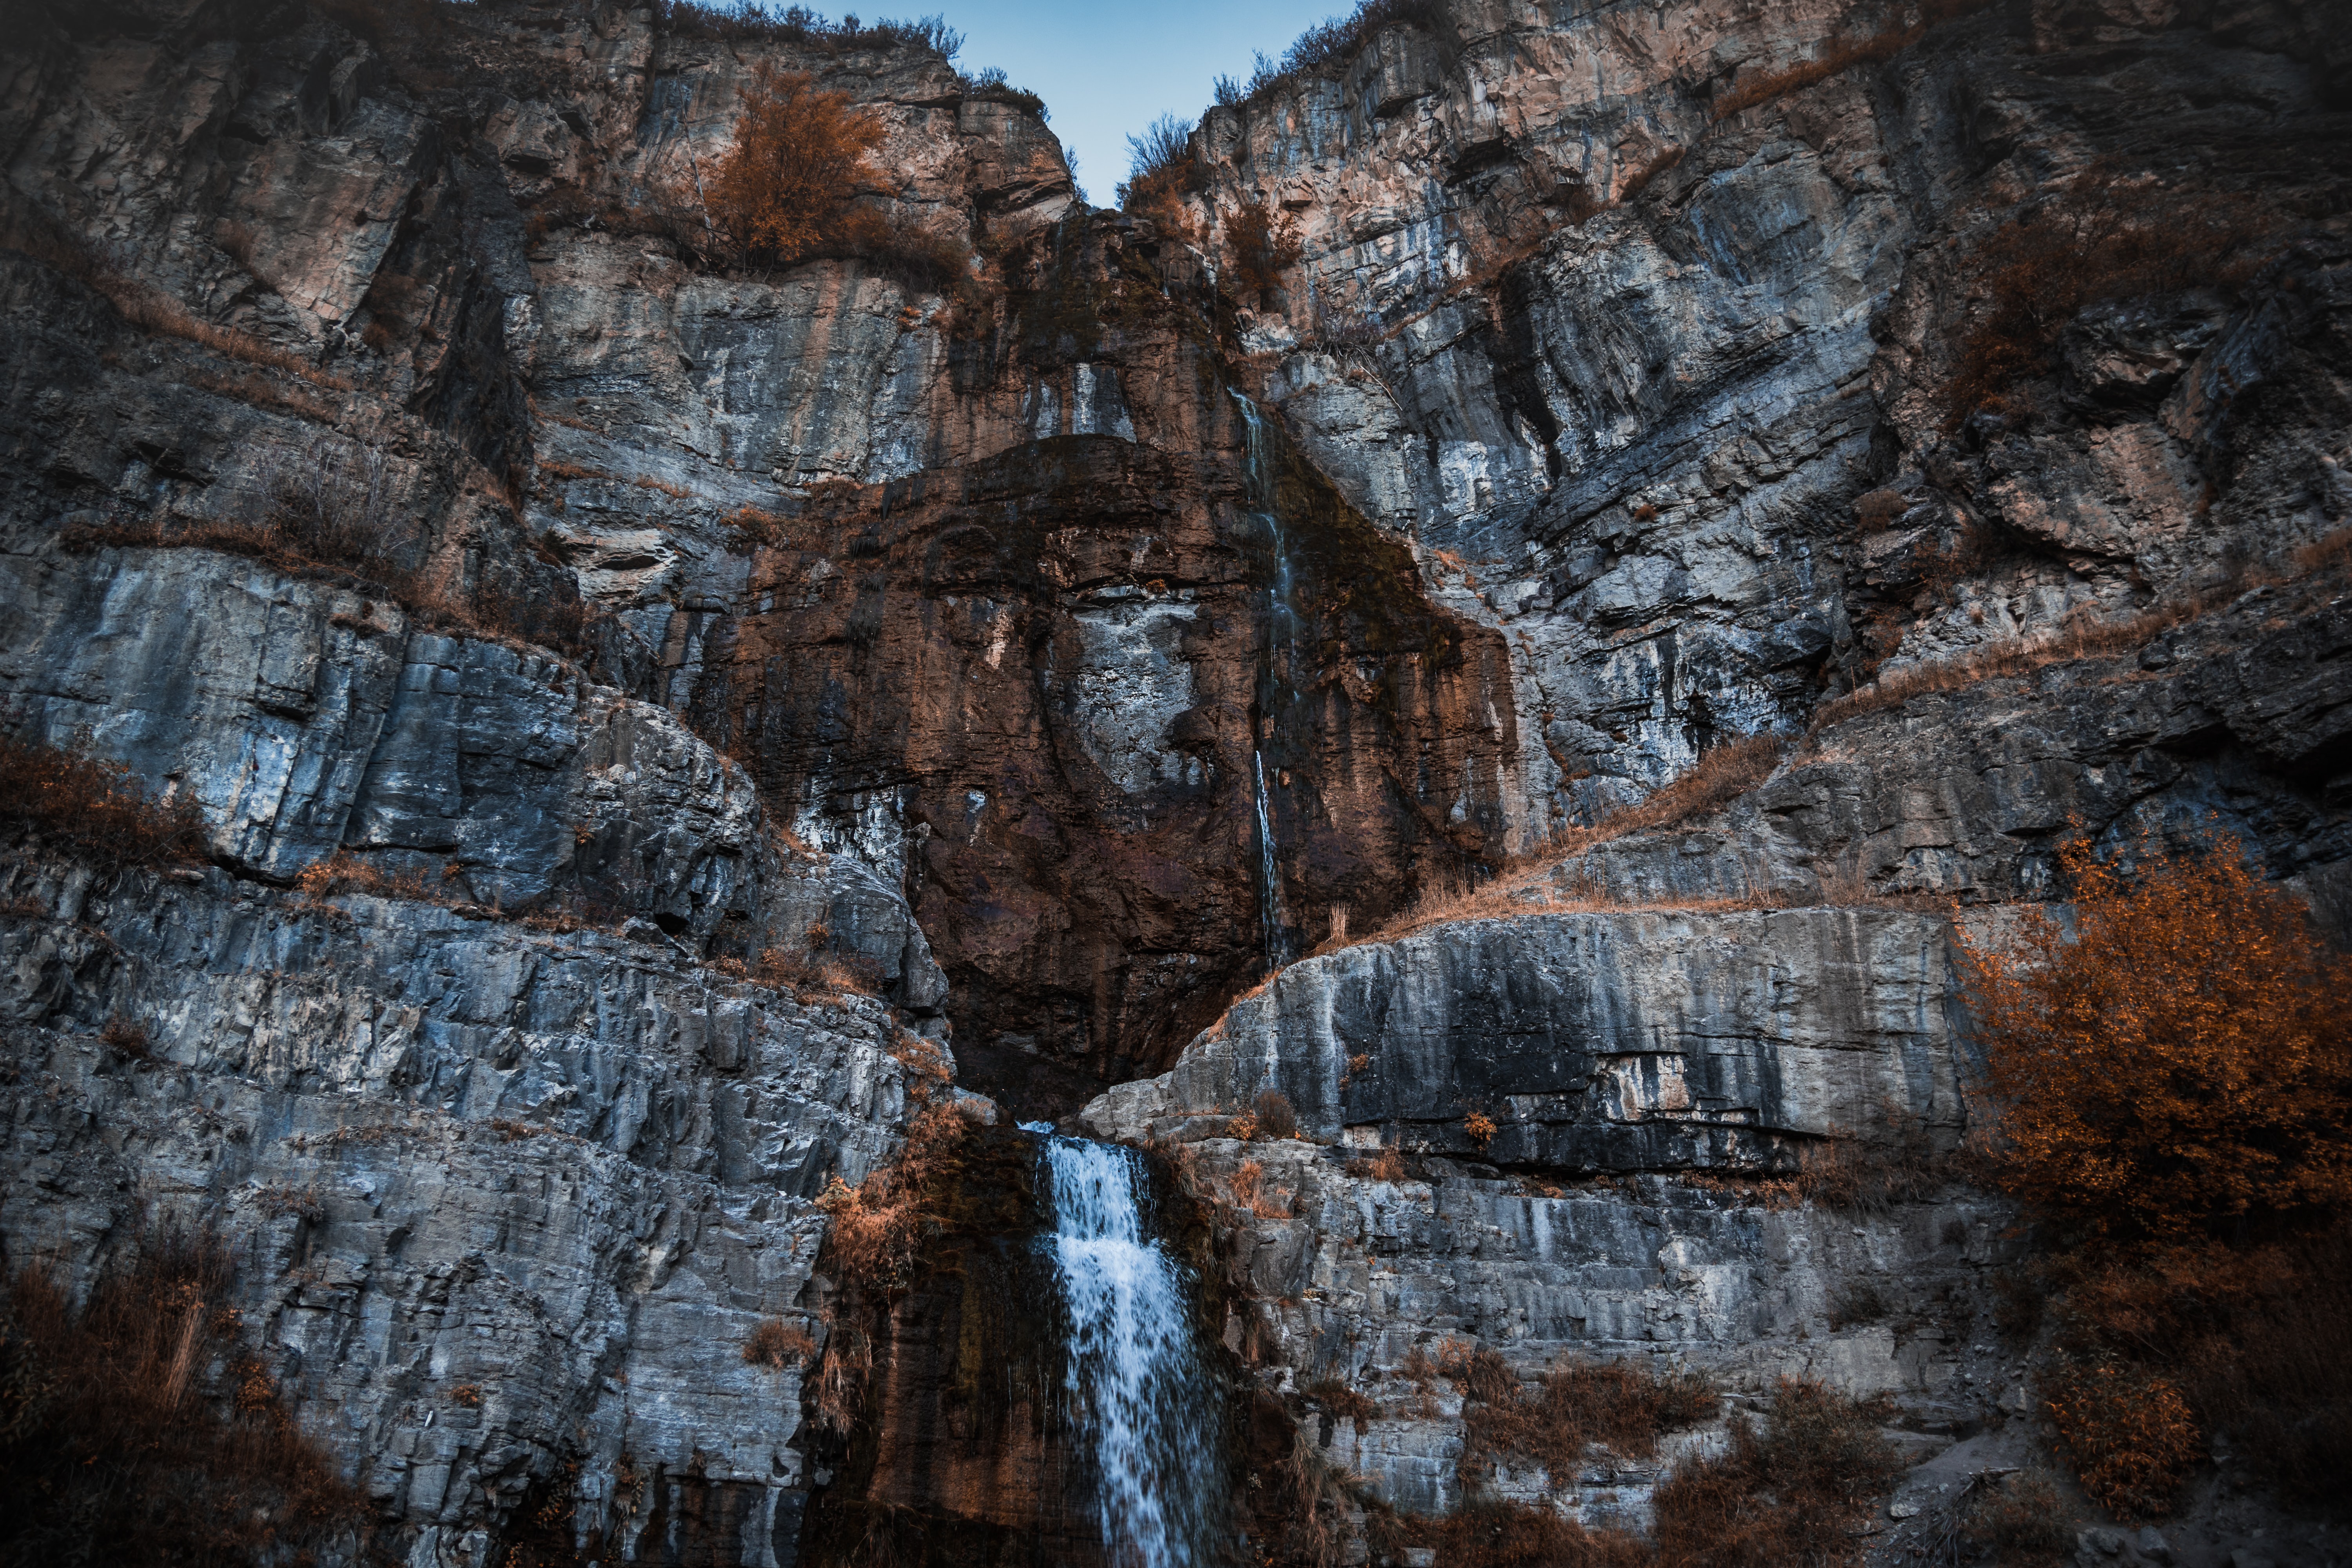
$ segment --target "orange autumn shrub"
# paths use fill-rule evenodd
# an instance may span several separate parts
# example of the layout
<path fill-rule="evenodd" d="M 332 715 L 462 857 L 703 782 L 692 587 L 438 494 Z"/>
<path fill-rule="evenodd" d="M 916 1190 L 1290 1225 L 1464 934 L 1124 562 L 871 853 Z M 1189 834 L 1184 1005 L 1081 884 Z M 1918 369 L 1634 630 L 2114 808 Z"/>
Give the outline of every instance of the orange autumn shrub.
<path fill-rule="evenodd" d="M 2111 1363 L 2066 1368 L 2044 1383 L 2045 1405 L 2086 1492 L 2123 1518 L 2162 1517 L 2169 1513 L 2173 1498 L 2205 1451 L 2199 1425 L 2180 1390 L 2169 1379 Z"/>
<path fill-rule="evenodd" d="M 847 93 L 820 90 L 807 73 L 779 70 L 772 62 L 761 61 L 745 88 L 735 144 L 720 162 L 705 192 L 710 218 L 748 253 L 784 264 L 817 249 L 843 243 L 853 222 L 850 204 L 859 184 L 877 177 L 867 159 L 883 137 L 883 128 L 872 115 L 851 107 Z"/>
<path fill-rule="evenodd" d="M 2063 1222 L 2118 1240 L 2212 1235 L 2262 1222 L 2321 1215 L 2352 1198 L 2352 1035 L 2341 1003 L 2352 994 L 2352 960 L 2323 949 L 2298 899 L 2263 879 L 2231 847 L 2177 858 L 2146 851 L 2129 874 L 2077 841 L 2061 851 L 2074 899 L 2074 936 L 2040 910 L 2027 910 L 2006 948 L 1963 947 L 1962 964 L 1987 1056 L 1988 1145 L 1999 1184 Z"/>

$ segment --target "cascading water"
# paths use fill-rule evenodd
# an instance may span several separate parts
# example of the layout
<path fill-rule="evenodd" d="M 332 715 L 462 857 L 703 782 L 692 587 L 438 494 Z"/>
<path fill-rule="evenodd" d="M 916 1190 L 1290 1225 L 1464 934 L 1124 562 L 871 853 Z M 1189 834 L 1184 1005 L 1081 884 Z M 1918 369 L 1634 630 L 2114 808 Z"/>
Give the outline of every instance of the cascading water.
<path fill-rule="evenodd" d="M 1189 1271 L 1146 1233 L 1141 1203 L 1147 1171 L 1135 1150 L 1076 1138 L 1047 1135 L 1042 1151 L 1055 1226 L 1051 1240 L 1070 1320 L 1067 1384 L 1073 1412 L 1091 1442 L 1097 1476 L 1099 1519 L 1109 1562 L 1120 1568 L 1190 1568 L 1219 1560 L 1213 1546 L 1224 1501 L 1217 1390 L 1197 1343 Z"/>
<path fill-rule="evenodd" d="M 1294 670 L 1299 632 L 1292 567 L 1279 514 L 1270 432 L 1262 413 L 1248 397 L 1234 390 L 1232 395 L 1243 416 L 1245 433 L 1245 476 L 1255 510 L 1246 514 L 1265 527 L 1272 544 L 1273 571 L 1269 582 L 1267 665 L 1259 705 L 1270 731 L 1297 695 Z M 1268 969 L 1280 969 L 1291 960 L 1291 934 L 1283 896 L 1272 809 L 1262 752 L 1253 752 L 1254 785 L 1259 843 L 1261 916 Z"/>
<path fill-rule="evenodd" d="M 1262 413 L 1250 399 L 1236 391 L 1231 393 L 1243 416 L 1245 434 L 1244 475 L 1254 510 L 1247 514 L 1267 530 L 1273 548 L 1273 573 L 1269 586 L 1269 671 L 1286 697 L 1292 695 L 1293 669 L 1297 640 L 1297 616 L 1294 600 L 1293 568 L 1279 513 L 1271 432 Z"/>
<path fill-rule="evenodd" d="M 1283 898 L 1262 754 L 1254 752 L 1255 805 L 1260 853 L 1261 914 L 1268 969 L 1280 969 L 1289 961 L 1289 926 Z"/>

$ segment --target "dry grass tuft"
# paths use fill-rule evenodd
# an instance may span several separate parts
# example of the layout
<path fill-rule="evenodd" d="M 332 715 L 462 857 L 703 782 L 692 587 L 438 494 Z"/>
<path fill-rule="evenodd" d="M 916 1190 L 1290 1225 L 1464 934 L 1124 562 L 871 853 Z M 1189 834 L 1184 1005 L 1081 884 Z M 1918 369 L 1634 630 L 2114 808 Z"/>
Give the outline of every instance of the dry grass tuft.
<path fill-rule="evenodd" d="M 770 1317 L 757 1323 L 741 1348 L 741 1357 L 748 1364 L 779 1371 L 791 1364 L 806 1364 L 814 1361 L 818 1352 L 817 1342 L 805 1326 Z"/>
<path fill-rule="evenodd" d="M 1949 1179 L 1946 1161 L 1939 1158 L 1925 1123 L 1891 1102 L 1885 1109 L 1885 1121 L 1895 1133 L 1887 1140 L 1866 1141 L 1836 1131 L 1802 1148 L 1795 1189 L 1804 1198 L 1823 1206 L 1864 1214 L 1885 1214 L 1900 1204 L 1930 1201 L 1937 1195 Z"/>
<path fill-rule="evenodd" d="M 1305 1391 L 1307 1396 L 1318 1404 L 1335 1418 L 1349 1420 L 1359 1436 L 1365 1432 L 1368 1423 L 1379 1415 L 1378 1406 L 1372 1399 L 1335 1377 L 1325 1377 L 1307 1385 Z"/>
<path fill-rule="evenodd" d="M 207 844 L 202 819 L 192 800 L 183 796 L 167 803 L 154 801 L 125 766 L 95 759 L 80 751 L 55 748 L 0 732 L 0 820 L 14 820 L 60 842 L 111 871 L 197 860 Z"/>
<path fill-rule="evenodd" d="M 815 1420 L 820 1428 L 836 1435 L 846 1435 L 856 1424 L 875 1355 L 872 1338 L 855 1314 L 845 1318 L 828 1307 L 823 1320 L 825 1326 L 824 1352 L 814 1373 Z"/>
<path fill-rule="evenodd" d="M 294 889 L 303 899 L 317 903 L 346 891 L 378 898 L 429 902 L 450 908 L 467 901 L 447 877 L 429 878 L 421 867 L 397 874 L 341 848 L 304 868 L 295 879 Z"/>
<path fill-rule="evenodd" d="M 2041 1473 L 2023 1473 L 2002 1479 L 1989 1479 L 1966 1499 L 1957 1531 L 1959 1541 L 1983 1558 L 2006 1568 L 2056 1568 L 2076 1549 L 2077 1542 L 2070 1514 L 2050 1476 Z"/>
<path fill-rule="evenodd" d="M 731 977 L 782 991 L 795 1001 L 877 994 L 883 983 L 877 965 L 862 955 L 799 951 L 773 946 L 763 951 L 753 963 L 722 956 L 710 960 L 710 967 Z"/>
<path fill-rule="evenodd" d="M 1843 1563 L 1857 1553 L 1852 1535 L 1874 1499 L 1890 1487 L 1904 1466 L 1879 1429 L 1892 1410 L 1885 1399 L 1853 1400 L 1814 1383 L 1784 1377 L 1775 1386 L 1760 1426 L 1743 1418 L 1732 1422 L 1727 1451 L 1715 1457 L 1685 1460 L 1655 1495 L 1657 1554 L 1660 1563 L 1706 1564 L 1709 1568 L 1780 1568 L 1784 1564 Z"/>
<path fill-rule="evenodd" d="M 1287 1098 L 1277 1090 L 1269 1089 L 1257 1095 L 1253 1104 L 1257 1133 L 1262 1136 L 1276 1139 L 1289 1139 L 1297 1133 L 1297 1121 L 1294 1109 Z"/>
<path fill-rule="evenodd" d="M 1223 1206 L 1260 1218 L 1279 1219 L 1293 1217 L 1295 1211 L 1295 1194 L 1265 1185 L 1263 1165 L 1259 1161 L 1244 1161 L 1219 1191 L 1209 1194 Z"/>
<path fill-rule="evenodd" d="M 1892 27 L 1864 38 L 1833 38 L 1826 42 L 1817 58 L 1776 71 L 1743 78 L 1711 105 L 1711 118 L 1717 122 L 1743 110 L 1824 81 L 1859 64 L 1885 60 L 1918 43 L 1933 27 L 1986 7 L 1991 0 L 1927 0 L 1918 7 L 1918 20 L 1907 26 Z"/>
<path fill-rule="evenodd" d="M 1672 826 L 1718 809 L 1767 780 L 1779 763 L 1782 743 L 1779 737 L 1760 734 L 1728 742 L 1706 752 L 1692 769 L 1639 803 L 1612 813 L 1592 827 L 1573 829 L 1556 837 L 1538 854 L 1515 861 L 1502 875 L 1477 884 L 1426 890 L 1407 910 L 1374 931 L 1359 935 L 1341 928 L 1315 950 L 1314 957 L 1361 944 L 1393 942 L 1433 925 L 1476 919 L 1511 918 L 1540 913 L 1639 907 L 1717 911 L 1766 906 L 1757 899 L 1712 899 L 1639 906 L 1567 892 L 1550 884 L 1551 874 L 1569 858 L 1633 832 Z"/>
<path fill-rule="evenodd" d="M 1648 1458 L 1664 1433 L 1713 1418 L 1720 1402 L 1705 1380 L 1694 1373 L 1660 1372 L 1628 1361 L 1593 1362 L 1564 1358 L 1543 1375 L 1533 1392 L 1525 1389 L 1496 1352 L 1449 1347 L 1440 1364 L 1475 1403 L 1465 1415 L 1463 1471 L 1465 1483 L 1482 1483 L 1498 1458 L 1517 1458 L 1543 1468 L 1553 1489 L 1576 1486 L 1589 1450 L 1596 1447 L 1627 1460 Z"/>
<path fill-rule="evenodd" d="M 951 1173 L 969 1123 L 951 1105 L 933 1104 L 915 1117 L 897 1158 L 853 1188 L 835 1175 L 815 1202 L 833 1220 L 825 1246 L 827 1258 L 838 1274 L 859 1286 L 887 1289 L 902 1288 L 912 1266 L 915 1249 L 932 1220 L 929 1206 L 938 1199 L 933 1184 Z"/>
<path fill-rule="evenodd" d="M 259 1565 L 334 1559 L 371 1563 L 372 1508 L 285 1407 L 267 1367 L 242 1346 L 243 1322 L 227 1306 L 232 1274 L 225 1249 L 211 1237 L 148 1231 L 135 1237 L 122 1264 L 101 1279 L 79 1310 L 37 1268 L 16 1274 L 0 1313 L 0 1461 L 9 1495 L 22 1503 L 0 1513 L 0 1555 L 11 1562 L 176 1563 Z"/>
<path fill-rule="evenodd" d="M 2045 1405 L 2086 1492 L 2122 1518 L 2167 1516 L 2178 1491 L 2205 1451 L 2198 1424 L 2179 1389 L 2166 1377 L 2111 1363 L 2064 1366 L 2042 1380 Z"/>

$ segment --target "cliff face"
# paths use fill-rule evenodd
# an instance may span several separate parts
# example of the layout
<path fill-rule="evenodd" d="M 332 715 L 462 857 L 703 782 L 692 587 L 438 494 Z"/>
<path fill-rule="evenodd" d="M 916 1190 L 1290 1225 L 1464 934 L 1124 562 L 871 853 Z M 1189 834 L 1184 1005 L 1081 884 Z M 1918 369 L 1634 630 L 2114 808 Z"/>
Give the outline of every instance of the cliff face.
<path fill-rule="evenodd" d="M 1033 1205 L 1006 1130 L 904 1295 L 843 1305 L 814 1198 L 891 1156 L 936 1047 L 1008 1110 L 1177 1146 L 1203 1197 L 1256 1180 L 1281 1201 L 1185 1214 L 1236 1389 L 1235 1466 L 1350 1472 L 1412 1513 L 1461 1503 L 1462 1406 L 1412 1382 L 1410 1357 L 1459 1335 L 1530 1373 L 1563 1349 L 1662 1356 L 1750 1390 L 1790 1370 L 1895 1395 L 1922 1458 L 2025 1406 L 1990 1321 L 2014 1216 L 1940 1177 L 1853 1214 L 1774 1185 L 1829 1148 L 1907 1161 L 1959 1140 L 1972 1062 L 1950 963 L 1951 931 L 2047 896 L 2059 839 L 2228 830 L 2341 930 L 2352 906 L 2342 527 L 2352 503 L 2347 37 L 2318 4 L 2020 3 L 1973 7 L 1448 5 L 1205 117 L 1171 202 L 1132 216 L 1078 208 L 1057 142 L 1034 109 L 897 34 L 698 31 L 648 6 L 561 0 L 394 6 L 142 0 L 38 19 L 2 43 L 0 710 L 12 734 L 90 749 L 202 815 L 206 867 L 110 875 L 21 834 L 0 868 L 11 1124 L 0 1237 L 85 1283 L 159 1213 L 235 1236 L 247 1321 L 416 1563 L 491 1563 L 554 1500 L 576 1543 L 681 1563 L 779 1563 L 847 1560 L 877 1520 L 911 1553 L 1085 1554 L 1084 1474 L 1053 1409 L 1054 1348 L 1003 1305 L 1034 1288 Z M 766 60 L 852 94 L 887 131 L 866 205 L 922 244 L 766 272 L 718 266 L 688 193 L 729 143 L 742 82 Z M 803 1375 L 738 1353 L 763 1318 L 830 1333 L 842 1309 L 878 1350 L 856 1428 L 836 1440 L 803 1419 Z M 1235 291 L 1240 203 L 1292 225 L 1300 254 L 1261 296 Z M 1654 1471 L 1579 1478 L 1570 1504 L 1593 1521 L 1641 1515 Z M 1226 1118 L 1271 1089 L 1297 1108 L 1303 1139 L 1238 1143 Z M 1335 1381 L 1371 1391 L 1360 1425 L 1307 1392 Z M 100 1041 L 115 1017 L 148 1032 L 149 1061 Z M 1502 1496 L 1551 1496 L 1561 1478 L 1503 1474 Z"/>
<path fill-rule="evenodd" d="M 1304 252 L 1297 280 L 1251 333 L 1268 391 L 1312 456 L 1367 513 L 1469 560 L 1438 573 L 1448 605 L 1506 632 L 1514 653 L 1531 836 L 1656 787 L 1718 738 L 1801 723 L 1826 688 L 2032 632 L 2087 604 L 2114 609 L 2204 584 L 2326 532 L 2340 511 L 2331 475 L 2342 395 L 2335 229 L 2304 234 L 2255 288 L 2227 305 L 2189 267 L 2157 309 L 2103 303 L 2069 326 L 2038 418 L 1990 415 L 1955 427 L 1948 394 L 1994 285 L 2000 226 L 2034 210 L 2108 206 L 2068 249 L 2074 271 L 2116 270 L 2133 198 L 2179 222 L 2233 195 L 2274 215 L 2247 228 L 2283 234 L 2288 213 L 2333 209 L 2342 42 L 2308 9 L 1987 7 L 1922 33 L 1899 52 L 1714 119 L 1733 89 L 1904 26 L 1907 17 L 1864 7 L 1591 9 L 1554 25 L 1475 5 L 1448 9 L 1451 37 L 1392 28 L 1340 80 L 1313 79 L 1206 116 L 1200 133 L 1217 197 L 1263 195 L 1296 217 Z M 2156 145 L 2178 154 L 2162 188 L 2118 198 L 2108 183 L 2147 182 Z"/>
<path fill-rule="evenodd" d="M 1131 224 L 1074 211 L 1058 145 L 1030 110 L 976 93 L 926 49 L 681 38 L 626 8 L 547 5 L 449 13 L 420 36 L 366 40 L 264 7 L 155 16 L 131 37 L 51 35 L 19 70 L 14 170 L 22 198 L 205 314 L 325 366 L 337 384 L 289 400 L 183 372 L 167 393 L 105 357 L 105 326 L 75 322 L 24 375 L 25 440 L 63 452 L 47 471 L 110 498 L 104 514 L 213 519 L 249 507 L 313 439 L 300 403 L 336 410 L 323 456 L 348 464 L 371 505 L 411 519 L 420 571 L 460 598 L 590 604 L 597 678 L 677 713 L 748 769 L 782 823 L 908 887 L 942 959 L 974 1080 L 1049 1110 L 1168 1058 L 1292 932 L 1259 929 L 1260 816 L 1282 842 L 1297 920 L 1334 900 L 1385 914 L 1428 873 L 1454 874 L 1505 829 L 1517 727 L 1499 643 L 1429 603 L 1404 547 L 1367 526 L 1269 429 L 1257 455 L 1200 310 L 1178 300 Z M 943 299 L 884 266 L 828 262 L 778 275 L 712 276 L 676 238 L 627 217 L 672 204 L 726 144 L 740 82 L 759 58 L 817 71 L 887 125 L 875 162 L 898 183 L 870 198 L 971 274 Z M 27 313 L 89 308 L 80 292 L 45 276 L 23 279 Z"/>

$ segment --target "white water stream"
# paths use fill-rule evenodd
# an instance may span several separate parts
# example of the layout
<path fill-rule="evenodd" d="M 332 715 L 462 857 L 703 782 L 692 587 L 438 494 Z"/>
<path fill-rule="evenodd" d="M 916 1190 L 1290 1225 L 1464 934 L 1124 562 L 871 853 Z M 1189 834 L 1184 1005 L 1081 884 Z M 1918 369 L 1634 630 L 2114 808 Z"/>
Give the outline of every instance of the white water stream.
<path fill-rule="evenodd" d="M 1297 701 L 1295 673 L 1299 633 L 1292 568 L 1278 511 L 1271 435 L 1261 412 L 1248 397 L 1233 391 L 1245 427 L 1245 474 L 1253 504 L 1261 509 L 1248 513 L 1267 530 L 1273 551 L 1273 574 L 1268 585 L 1268 641 L 1263 704 L 1270 717 Z M 1259 890 L 1266 963 L 1270 971 L 1284 968 L 1292 959 L 1291 932 L 1283 897 L 1274 816 L 1262 753 L 1253 751 L 1255 800 L 1259 846 Z"/>
<path fill-rule="evenodd" d="M 1187 1271 L 1146 1233 L 1141 1203 L 1148 1176 L 1140 1155 L 1129 1148 L 1051 1135 L 1043 1141 L 1055 1229 L 1051 1238 L 1070 1317 L 1067 1385 L 1072 1411 L 1091 1445 L 1098 1476 L 1099 1521 L 1111 1562 L 1119 1568 L 1191 1568 L 1214 1561 L 1224 1441 L 1214 1416 L 1219 1403 L 1197 1347 Z"/>
<path fill-rule="evenodd" d="M 1290 960 L 1288 919 L 1282 894 L 1281 879 L 1262 755 L 1254 751 L 1255 808 L 1260 854 L 1259 875 L 1262 926 L 1268 968 L 1276 971 L 1285 966 Z"/>

